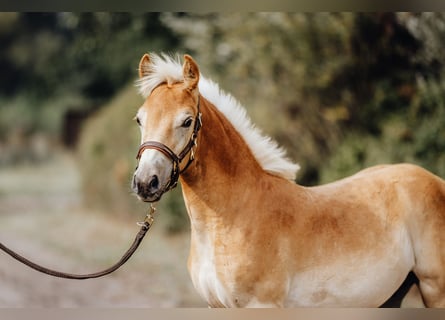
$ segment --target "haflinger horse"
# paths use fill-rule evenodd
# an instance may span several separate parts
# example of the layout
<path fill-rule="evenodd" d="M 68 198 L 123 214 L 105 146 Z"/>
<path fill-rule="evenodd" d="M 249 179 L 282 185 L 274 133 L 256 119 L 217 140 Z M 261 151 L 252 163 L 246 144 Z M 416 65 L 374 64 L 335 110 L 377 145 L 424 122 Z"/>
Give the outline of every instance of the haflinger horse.
<path fill-rule="evenodd" d="M 420 167 L 408 164 L 386 165 L 371 167 L 339 181 L 315 187 L 299 186 L 294 179 L 299 167 L 286 158 L 284 150 L 254 127 L 242 106 L 231 96 L 221 91 L 217 85 L 201 75 L 197 64 L 190 55 L 185 55 L 183 65 L 178 57 L 145 53 L 140 62 L 137 86 L 145 101 L 137 112 L 136 119 L 140 127 L 142 145 L 138 153 L 139 162 L 133 178 L 132 186 L 139 199 L 146 202 L 155 202 L 179 180 L 191 225 L 191 240 L 188 267 L 195 288 L 211 307 L 295 307 L 300 306 L 377 307 L 386 301 L 399 287 L 411 271 L 417 276 L 423 302 L 430 307 L 445 307 L 445 181 Z"/>

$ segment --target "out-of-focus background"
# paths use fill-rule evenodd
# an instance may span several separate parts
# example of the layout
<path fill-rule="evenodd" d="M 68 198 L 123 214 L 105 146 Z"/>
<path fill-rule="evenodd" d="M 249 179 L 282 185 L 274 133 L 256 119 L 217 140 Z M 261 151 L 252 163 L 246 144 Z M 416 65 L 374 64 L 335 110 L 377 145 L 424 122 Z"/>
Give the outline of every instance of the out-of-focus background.
<path fill-rule="evenodd" d="M 139 139 L 138 130 L 132 119 L 142 101 L 134 87 L 139 59 L 146 52 L 190 53 L 197 60 L 203 74 L 219 83 L 224 90 L 231 93 L 244 105 L 255 124 L 278 141 L 302 167 L 297 180 L 302 185 L 315 185 L 341 178 L 368 166 L 383 163 L 409 162 L 418 164 L 445 178 L 445 88 L 444 73 L 445 13 L 241 13 L 219 14 L 161 13 L 0 13 L 0 241 L 44 265 L 72 272 L 90 272 L 107 267 L 119 258 L 133 239 L 138 229 L 134 222 L 143 218 L 146 207 L 131 194 L 130 185 Z M 189 240 L 189 224 L 179 188 L 164 197 L 158 207 L 158 219 L 139 250 L 126 266 L 106 278 L 79 282 L 50 278 L 19 264 L 4 254 L 0 253 L 0 307 L 113 307 L 118 306 L 197 307 L 206 306 L 194 291 L 186 269 Z"/>

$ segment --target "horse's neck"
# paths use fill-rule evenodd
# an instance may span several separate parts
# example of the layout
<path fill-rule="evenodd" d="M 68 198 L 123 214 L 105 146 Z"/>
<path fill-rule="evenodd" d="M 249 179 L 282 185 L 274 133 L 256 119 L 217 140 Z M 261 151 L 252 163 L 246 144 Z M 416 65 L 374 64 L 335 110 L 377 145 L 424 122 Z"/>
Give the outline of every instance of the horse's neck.
<path fill-rule="evenodd" d="M 196 159 L 181 177 L 181 181 L 185 200 L 192 223 L 199 221 L 203 222 L 213 219 L 230 219 L 230 215 L 235 214 L 236 208 L 242 205 L 241 200 L 246 193 L 246 187 L 255 188 L 255 182 L 259 175 L 265 174 L 242 137 L 216 107 L 203 98 L 201 102 L 203 127 L 199 133 L 196 154 Z"/>

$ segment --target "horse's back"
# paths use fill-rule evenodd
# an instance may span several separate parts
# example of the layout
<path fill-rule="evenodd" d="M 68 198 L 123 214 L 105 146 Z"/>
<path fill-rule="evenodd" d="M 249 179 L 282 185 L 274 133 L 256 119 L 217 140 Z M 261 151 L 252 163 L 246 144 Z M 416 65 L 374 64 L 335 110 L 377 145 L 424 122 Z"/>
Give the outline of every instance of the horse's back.
<path fill-rule="evenodd" d="M 399 223 L 404 225 L 412 237 L 419 237 L 423 229 L 428 226 L 440 230 L 445 236 L 445 180 L 416 165 L 405 164 L 381 165 L 367 168 L 349 177 L 328 184 L 313 188 L 316 193 L 327 199 L 336 199 L 336 202 L 362 204 L 368 207 L 369 211 L 383 219 L 388 223 Z"/>
<path fill-rule="evenodd" d="M 445 194 L 445 181 L 441 178 L 426 170 L 416 165 L 405 163 L 400 164 L 390 164 L 374 166 L 362 170 L 353 175 L 337 181 L 316 187 L 314 189 L 319 189 L 323 192 L 329 193 L 338 192 L 345 194 L 362 192 L 364 199 L 369 198 L 374 192 L 382 198 L 392 196 L 392 201 L 397 201 L 398 198 L 406 196 L 411 198 L 415 202 L 422 201 L 422 194 L 429 199 L 424 199 L 428 204 L 431 197 L 443 197 Z M 385 194 L 382 191 L 390 192 Z"/>
<path fill-rule="evenodd" d="M 342 183 L 357 178 L 373 177 L 396 178 L 403 180 L 411 181 L 414 179 L 418 181 L 423 180 L 437 180 L 444 184 L 445 184 L 445 181 L 441 178 L 435 175 L 429 171 L 417 165 L 408 163 L 401 163 L 397 164 L 383 164 L 370 167 L 362 170 L 350 176 L 343 179 L 337 181 L 332 183 Z"/>
<path fill-rule="evenodd" d="M 417 165 L 409 164 L 383 165 L 367 168 L 350 177 L 352 178 L 363 179 L 371 184 L 375 183 L 375 185 L 382 191 L 388 192 L 381 197 L 387 198 L 394 205 L 398 205 L 401 212 L 405 217 L 407 223 L 411 229 L 419 229 L 418 222 L 435 222 L 445 229 L 445 181 L 440 177 Z M 410 225 L 414 221 L 414 226 Z"/>

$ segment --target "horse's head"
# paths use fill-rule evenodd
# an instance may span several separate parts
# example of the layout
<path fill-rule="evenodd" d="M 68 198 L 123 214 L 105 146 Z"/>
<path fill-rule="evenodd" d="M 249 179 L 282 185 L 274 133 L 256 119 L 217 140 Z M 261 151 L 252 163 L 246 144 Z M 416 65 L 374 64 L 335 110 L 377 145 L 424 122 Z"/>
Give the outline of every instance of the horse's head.
<path fill-rule="evenodd" d="M 139 76 L 141 80 L 148 81 L 152 80 L 161 82 L 150 93 L 138 111 L 135 119 L 140 127 L 141 135 L 141 144 L 137 157 L 139 162 L 134 174 L 132 185 L 134 191 L 142 201 L 151 202 L 159 200 L 164 193 L 175 186 L 180 172 L 186 168 L 192 160 L 197 133 L 201 125 L 200 121 L 198 84 L 199 80 L 199 70 L 195 61 L 189 56 L 185 54 L 181 80 L 173 79 L 164 79 L 160 81 L 159 75 L 153 74 L 160 71 L 154 68 L 149 55 L 145 54 L 142 58 L 139 65 Z"/>

